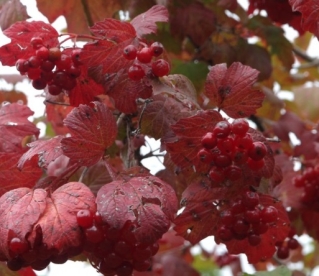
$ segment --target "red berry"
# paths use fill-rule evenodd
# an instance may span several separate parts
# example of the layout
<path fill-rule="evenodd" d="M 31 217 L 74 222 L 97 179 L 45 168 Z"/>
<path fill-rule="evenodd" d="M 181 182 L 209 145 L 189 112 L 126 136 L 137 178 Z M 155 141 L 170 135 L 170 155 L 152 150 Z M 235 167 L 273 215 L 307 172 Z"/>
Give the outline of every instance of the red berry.
<path fill-rule="evenodd" d="M 121 240 L 117 242 L 114 247 L 114 252 L 119 256 L 125 259 L 131 259 L 133 256 L 133 248 L 129 244 L 124 241 L 121 241 Z"/>
<path fill-rule="evenodd" d="M 262 159 L 266 156 L 267 153 L 267 149 L 266 145 L 262 142 L 255 142 L 251 145 L 253 146 L 248 150 L 248 156 L 252 159 L 256 161 L 258 161 Z"/>
<path fill-rule="evenodd" d="M 265 163 L 264 160 L 265 159 L 262 159 L 258 161 L 256 161 L 250 158 L 248 158 L 247 163 L 247 164 L 252 171 L 257 171 L 263 168 Z"/>
<path fill-rule="evenodd" d="M 231 210 L 234 215 L 243 213 L 243 211 L 244 213 L 246 209 L 242 202 L 242 200 L 238 200 L 234 202 L 231 206 Z"/>
<path fill-rule="evenodd" d="M 214 163 L 217 167 L 221 167 L 224 168 L 230 166 L 232 162 L 232 160 L 230 156 L 225 154 L 221 154 L 214 157 Z"/>
<path fill-rule="evenodd" d="M 289 248 L 285 246 L 280 246 L 279 248 L 278 246 L 277 253 L 277 257 L 280 259 L 285 259 L 289 257 Z"/>
<path fill-rule="evenodd" d="M 213 131 L 214 135 L 218 138 L 225 138 L 230 134 L 231 130 L 231 126 L 228 121 L 224 121 L 226 120 L 222 121 L 221 121 L 216 124 Z"/>
<path fill-rule="evenodd" d="M 30 68 L 27 73 L 28 78 L 32 80 L 37 79 L 41 77 L 41 69 L 37 68 Z"/>
<path fill-rule="evenodd" d="M 104 261 L 110 266 L 108 267 L 114 268 L 118 267 L 123 261 L 123 259 L 113 252 L 112 252 L 108 254 L 104 257 Z"/>
<path fill-rule="evenodd" d="M 209 177 L 213 183 L 214 184 L 218 184 L 224 181 L 225 180 L 225 176 L 223 172 L 220 168 L 214 167 L 212 167 L 208 174 L 209 176 Z"/>
<path fill-rule="evenodd" d="M 86 229 L 85 232 L 85 233 L 87 240 L 95 244 L 99 243 L 104 240 L 104 234 L 102 230 L 94 225 L 91 227 Z"/>
<path fill-rule="evenodd" d="M 237 136 L 235 139 L 235 144 L 238 148 L 242 149 L 247 150 L 251 148 L 253 143 L 253 140 L 250 134 L 248 133 L 247 132 L 245 136 Z"/>
<path fill-rule="evenodd" d="M 137 50 L 135 46 L 133 45 L 129 45 L 125 47 L 123 51 L 123 56 L 128 60 L 134 60 L 136 58 L 137 54 Z"/>
<path fill-rule="evenodd" d="M 32 85 L 35 89 L 40 90 L 44 89 L 46 87 L 47 83 L 44 79 L 40 78 L 39 78 L 37 79 L 36 79 L 32 81 Z"/>
<path fill-rule="evenodd" d="M 68 76 L 65 71 L 55 71 L 54 74 L 53 79 L 53 83 L 61 87 L 63 87 L 67 81 L 68 80 Z"/>
<path fill-rule="evenodd" d="M 67 77 L 67 78 L 65 82 L 64 81 L 63 86 L 61 83 L 62 88 L 66 90 L 71 90 L 76 87 L 77 84 L 76 79 L 72 78 L 68 76 Z"/>
<path fill-rule="evenodd" d="M 48 59 L 51 61 L 55 62 L 59 60 L 60 60 L 62 54 L 60 49 L 56 47 L 53 47 L 49 49 L 49 55 Z"/>
<path fill-rule="evenodd" d="M 43 47 L 43 39 L 40 37 L 33 37 L 30 42 L 34 49 L 39 49 L 42 45 Z"/>
<path fill-rule="evenodd" d="M 133 267 L 131 263 L 126 261 L 127 262 L 123 262 L 116 270 L 117 276 L 131 276 L 133 271 Z"/>
<path fill-rule="evenodd" d="M 229 241 L 233 239 L 233 235 L 232 231 L 228 228 L 224 226 L 221 226 L 217 231 L 217 237 L 218 237 L 224 242 L 225 242 Z"/>
<path fill-rule="evenodd" d="M 16 271 L 20 270 L 23 266 L 23 260 L 22 260 L 19 258 L 14 258 L 8 261 L 7 262 L 7 266 L 10 270 L 15 271 Z"/>
<path fill-rule="evenodd" d="M 246 163 L 248 159 L 248 155 L 247 151 L 239 149 L 238 149 L 233 153 L 232 158 L 233 162 L 238 165 L 242 165 Z"/>
<path fill-rule="evenodd" d="M 81 75 L 81 71 L 80 68 L 76 67 L 72 65 L 71 66 L 71 67 L 66 70 L 66 73 L 72 78 L 76 78 L 80 76 Z"/>
<path fill-rule="evenodd" d="M 156 57 L 160 56 L 163 52 L 164 48 L 162 44 L 159 42 L 156 42 L 152 43 L 150 47 L 152 55 Z"/>
<path fill-rule="evenodd" d="M 246 191 L 243 196 L 242 199 L 242 201 L 244 205 L 247 209 L 254 209 L 259 203 L 259 197 L 258 193 L 250 191 Z"/>
<path fill-rule="evenodd" d="M 199 150 L 197 154 L 198 159 L 204 163 L 209 164 L 213 161 L 213 155 L 210 151 L 205 148 L 203 148 Z"/>
<path fill-rule="evenodd" d="M 247 234 L 249 230 L 250 226 L 251 225 L 244 220 L 242 219 L 237 219 L 234 223 L 232 227 L 233 231 L 238 234 Z"/>
<path fill-rule="evenodd" d="M 145 75 L 145 73 L 143 69 L 140 65 L 136 64 L 133 64 L 133 65 L 129 67 L 128 71 L 128 75 L 131 80 L 138 81 L 142 79 Z"/>
<path fill-rule="evenodd" d="M 82 65 L 82 64 L 80 56 L 81 53 L 81 49 L 77 48 L 79 49 L 74 49 L 71 54 L 71 58 L 75 66 L 77 66 Z"/>
<path fill-rule="evenodd" d="M 249 129 L 249 125 L 247 121 L 245 119 L 239 118 L 240 119 L 235 119 L 232 124 L 232 133 L 239 136 L 245 136 L 245 135 Z"/>
<path fill-rule="evenodd" d="M 168 74 L 170 70 L 170 66 L 168 62 L 166 60 L 162 59 L 158 59 L 152 63 L 152 71 L 155 76 L 160 77 L 167 75 L 169 75 Z"/>
<path fill-rule="evenodd" d="M 40 59 L 43 60 L 47 60 L 49 56 L 49 49 L 43 46 L 44 47 L 39 48 L 36 52 L 36 56 Z"/>
<path fill-rule="evenodd" d="M 84 228 L 89 228 L 93 226 L 93 215 L 89 210 L 85 209 L 83 210 L 79 210 L 77 213 L 76 217 L 78 225 Z M 50 85 L 49 87 L 49 93 L 50 91 Z M 60 91 L 61 93 L 61 89 L 60 87 Z M 52 95 L 54 95 L 53 93 Z"/>
<path fill-rule="evenodd" d="M 289 239 L 287 244 L 288 248 L 292 250 L 297 249 L 300 245 L 298 241 L 296 239 L 292 238 L 290 239 Z"/>
<path fill-rule="evenodd" d="M 150 258 L 151 258 L 152 254 L 150 247 L 142 248 L 136 247 L 134 250 L 133 255 L 133 259 L 136 261 L 141 262 Z"/>
<path fill-rule="evenodd" d="M 29 69 L 30 68 L 29 61 L 24 59 L 18 59 L 15 65 L 17 70 L 22 74 L 26 73 Z"/>
<path fill-rule="evenodd" d="M 234 139 L 232 137 L 228 136 L 228 137 L 222 139 L 218 139 L 218 143 L 217 144 L 218 149 L 223 153 L 230 154 L 232 155 L 235 150 L 235 148 Z"/>
<path fill-rule="evenodd" d="M 149 63 L 152 59 L 152 53 L 150 49 L 151 48 L 145 47 L 143 48 L 139 51 L 137 53 L 137 59 L 142 63 Z"/>
<path fill-rule="evenodd" d="M 266 233 L 268 231 L 268 227 L 267 224 L 263 223 L 259 222 L 261 223 L 256 223 L 252 224 L 252 230 L 255 234 L 259 234 L 260 235 Z"/>
<path fill-rule="evenodd" d="M 28 251 L 29 250 L 29 246 L 27 241 L 25 240 L 21 240 L 20 238 L 16 237 L 12 239 L 11 240 L 9 244 L 10 256 L 12 253 L 12 257 L 14 257 L 18 255 L 20 255 Z"/>
<path fill-rule="evenodd" d="M 244 215 L 244 218 L 247 222 L 252 223 L 259 223 L 260 219 L 260 211 L 257 209 L 253 209 L 255 210 L 247 210 Z"/>
<path fill-rule="evenodd" d="M 232 180 L 230 181 L 235 181 L 239 180 L 242 176 L 242 171 L 239 167 L 234 165 L 231 165 L 225 169 L 225 173 L 224 173 L 227 179 Z"/>
<path fill-rule="evenodd" d="M 222 224 L 226 226 L 232 226 L 234 222 L 234 217 L 232 212 L 230 211 L 232 210 L 225 210 L 220 213 L 220 219 Z"/>
<path fill-rule="evenodd" d="M 70 56 L 66 54 L 62 53 L 60 59 L 56 61 L 56 65 L 58 69 L 62 70 L 66 70 L 70 68 L 72 64 L 72 61 Z"/>
<path fill-rule="evenodd" d="M 44 60 L 41 65 L 42 66 L 40 66 L 43 71 L 48 72 L 52 71 L 54 69 L 55 65 L 55 63 L 49 60 Z"/>
<path fill-rule="evenodd" d="M 248 235 L 248 241 L 250 245 L 255 246 L 259 245 L 261 241 L 261 239 L 260 235 L 257 235 L 253 233 L 252 233 Z"/>
<path fill-rule="evenodd" d="M 262 221 L 267 223 L 271 223 L 275 222 L 278 218 L 278 211 L 275 207 L 271 206 L 268 206 L 261 210 L 261 215 L 260 213 L 261 219 Z"/>
<path fill-rule="evenodd" d="M 204 148 L 209 149 L 213 149 L 217 144 L 217 140 L 215 136 L 214 136 L 212 132 L 207 132 L 202 138 L 201 143 Z"/>
<path fill-rule="evenodd" d="M 140 271 L 145 271 L 149 269 L 152 263 L 151 259 L 146 259 L 148 260 L 139 261 L 135 261 L 133 262 L 133 266 L 134 270 L 138 271 L 142 272 Z"/>
<path fill-rule="evenodd" d="M 31 56 L 28 61 L 29 61 L 29 66 L 32 68 L 38 68 L 40 66 L 41 62 L 41 60 L 36 56 Z"/>

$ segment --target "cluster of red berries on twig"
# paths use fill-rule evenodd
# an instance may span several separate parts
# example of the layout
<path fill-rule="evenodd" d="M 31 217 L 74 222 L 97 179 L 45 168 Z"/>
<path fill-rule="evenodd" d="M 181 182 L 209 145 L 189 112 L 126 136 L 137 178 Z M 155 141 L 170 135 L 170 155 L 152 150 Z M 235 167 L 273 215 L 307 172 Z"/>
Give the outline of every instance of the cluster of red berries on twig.
<path fill-rule="evenodd" d="M 26 59 L 19 59 L 16 63 L 16 67 L 21 75 L 27 75 L 30 80 L 31 78 L 33 87 L 38 90 L 43 90 L 48 84 L 48 92 L 52 95 L 59 95 L 63 90 L 68 91 L 72 90 L 76 85 L 76 78 L 81 75 L 81 71 L 79 67 L 81 63 L 79 60 L 80 49 L 66 49 L 62 51 L 60 48 L 56 47 L 49 48 L 45 46 L 42 37 L 35 37 L 31 39 L 31 44 L 36 54 Z"/>
<path fill-rule="evenodd" d="M 233 240 L 242 240 L 247 238 L 250 245 L 252 246 L 256 246 L 260 244 L 262 240 L 262 235 L 266 233 L 271 225 L 275 224 L 278 219 L 278 211 L 276 207 L 272 206 L 264 206 L 261 204 L 259 194 L 252 191 L 246 191 L 236 200 L 232 204 L 228 209 L 221 211 L 220 216 L 220 220 L 221 224 L 217 230 L 216 237 L 218 239 L 222 242 L 227 242 Z"/>
<path fill-rule="evenodd" d="M 84 246 L 84 250 L 87 254 L 90 261 L 95 268 L 101 273 L 105 275 L 110 275 L 127 276 L 132 275 L 133 270 L 140 271 L 145 271 L 150 268 L 152 256 L 156 254 L 159 248 L 158 243 L 142 243 L 137 240 L 134 234 L 136 226 L 133 222 L 127 222 L 120 230 L 112 227 L 103 222 L 99 213 L 93 214 L 87 210 L 80 210 L 77 215 L 77 223 L 83 228 L 86 238 Z"/>
<path fill-rule="evenodd" d="M 277 251 L 276 256 L 280 259 L 286 259 L 289 257 L 291 249 L 292 250 L 294 250 L 301 246 L 300 245 L 297 239 L 294 238 L 295 232 L 293 228 L 292 228 L 289 233 L 287 239 L 284 241 L 280 241 L 276 243 L 277 249 Z"/>
<path fill-rule="evenodd" d="M 302 189 L 303 191 L 301 195 L 301 199 L 300 199 L 303 206 L 304 207 L 310 209 L 314 211 L 319 211 L 319 168 L 318 166 L 316 167 L 310 167 L 304 170 L 302 174 L 295 177 L 293 180 L 294 185 L 298 188 Z"/>
<path fill-rule="evenodd" d="M 168 74 L 170 70 L 170 66 L 168 62 L 163 59 L 159 59 L 152 61 L 154 57 L 156 58 L 163 54 L 164 49 L 162 44 L 158 42 L 153 42 L 150 46 L 146 46 L 139 50 L 132 44 L 125 47 L 123 51 L 123 56 L 128 60 L 134 60 L 134 63 L 129 67 L 128 71 L 128 75 L 131 80 L 138 81 L 142 79 L 146 75 L 150 65 L 152 74 L 158 77 L 164 76 Z M 144 66 L 149 64 L 149 66 Z"/>
<path fill-rule="evenodd" d="M 226 180 L 236 181 L 242 177 L 241 165 L 247 164 L 252 171 L 257 171 L 264 167 L 264 158 L 267 153 L 267 146 L 262 142 L 256 141 L 254 142 L 250 133 L 248 133 L 249 125 L 247 121 L 243 119 L 235 119 L 232 124 L 225 120 L 218 122 L 215 126 L 212 132 L 208 132 L 202 137 L 201 142 L 202 148 L 198 151 L 197 156 L 201 162 L 212 165 L 208 175 L 213 183 L 218 184 Z"/>

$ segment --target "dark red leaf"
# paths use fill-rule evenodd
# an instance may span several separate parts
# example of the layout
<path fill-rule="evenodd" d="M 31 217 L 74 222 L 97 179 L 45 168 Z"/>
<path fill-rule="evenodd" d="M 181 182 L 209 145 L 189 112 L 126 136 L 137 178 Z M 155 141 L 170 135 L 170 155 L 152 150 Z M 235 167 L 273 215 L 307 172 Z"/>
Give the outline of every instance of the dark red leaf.
<path fill-rule="evenodd" d="M 133 26 L 129 23 L 110 18 L 106 18 L 104 21 L 94 24 L 94 26 L 90 28 L 91 32 L 95 35 L 99 37 L 108 39 L 117 43 L 120 43 L 133 38 L 136 36 L 135 28 L 134 30 Z"/>
<path fill-rule="evenodd" d="M 31 135 L 35 135 L 37 138 L 39 134 L 39 129 L 32 123 L 28 119 L 28 117 L 34 114 L 27 106 L 14 103 L 12 104 L 4 105 L 0 110 L 0 152 L 21 152 L 22 146 L 22 141 L 25 137 Z"/>
<path fill-rule="evenodd" d="M 33 158 L 25 163 L 24 167 L 20 171 L 17 167 L 18 162 L 21 156 L 21 153 L 0 153 L 0 184 L 1 182 L 0 194 L 1 196 L 4 192 L 20 187 L 33 187 L 36 183 L 36 181 L 40 178 L 42 174 L 42 170 L 38 167 L 38 158 Z"/>
<path fill-rule="evenodd" d="M 261 107 L 264 98 L 264 94 L 259 91 L 252 88 L 252 85 L 257 81 L 258 71 L 248 66 L 242 65 L 241 63 L 235 62 L 227 69 L 226 63 L 213 66 L 208 74 L 205 86 L 205 93 L 214 105 L 221 109 L 229 116 L 233 118 L 247 117 L 255 113 L 257 108 Z"/>
<path fill-rule="evenodd" d="M 314 0 L 307 0 L 303 1 L 299 0 L 289 0 L 289 2 L 292 7 L 293 11 L 298 11 L 302 14 L 301 19 L 301 24 L 304 30 L 308 30 L 314 34 L 319 38 L 319 29 L 318 25 L 319 11 L 319 5 L 318 1 Z"/>
<path fill-rule="evenodd" d="M 66 252 L 69 248 L 81 245 L 83 237 L 83 233 L 77 223 L 76 215 L 79 210 L 88 209 L 93 213 L 96 211 L 95 198 L 91 191 L 84 184 L 77 182 L 71 182 L 56 190 L 50 197 L 44 189 L 39 189 L 31 190 L 27 188 L 21 188 L 10 191 L 3 195 L 0 199 L 0 217 L 1 221 L 0 230 L 0 256 L 4 256 L 8 259 L 11 259 L 8 250 L 8 238 L 16 237 L 28 241 L 31 247 L 35 249 L 39 245 L 35 243 L 36 238 L 40 229 L 42 233 L 42 243 L 45 244 L 48 250 L 55 250 L 59 253 Z"/>
<path fill-rule="evenodd" d="M 150 243 L 154 242 L 160 238 L 168 229 L 173 218 L 177 210 L 177 201 L 175 193 L 170 186 L 158 178 L 152 175 L 141 177 L 133 177 L 128 181 L 122 180 L 114 181 L 103 186 L 98 192 L 96 201 L 98 210 L 101 214 L 105 222 L 120 230 L 128 220 L 136 224 L 139 226 L 134 233 L 138 241 Z"/>
<path fill-rule="evenodd" d="M 138 37 L 142 37 L 144 35 L 152 33 L 156 33 L 157 29 L 156 21 L 157 22 L 168 22 L 168 12 L 166 8 L 164 6 L 160 5 L 154 5 L 154 6 L 144 13 L 141 14 L 135 17 L 131 22 L 131 23 L 135 29 Z"/>
<path fill-rule="evenodd" d="M 286 211 L 281 202 L 275 199 L 268 195 L 260 195 L 260 203 L 264 206 L 274 206 L 278 211 L 278 218 L 276 222 L 268 225 L 268 231 L 264 234 L 261 235 L 261 243 L 256 246 L 250 246 L 250 245 L 247 239 L 241 240 L 236 240 L 234 239 L 230 241 L 225 243 L 229 253 L 232 254 L 238 254 L 242 253 L 246 254 L 248 259 L 249 263 L 255 263 L 266 260 L 272 257 L 276 250 L 275 245 L 277 241 L 284 241 L 288 235 L 290 228 L 290 224 L 288 216 Z"/>
<path fill-rule="evenodd" d="M 58 34 L 56 30 L 50 25 L 41 21 L 34 21 L 32 22 L 22 21 L 14 24 L 10 27 L 4 31 L 4 34 L 11 39 L 10 43 L 5 45 L 0 48 L 0 60 L 3 65 L 14 66 L 17 60 L 21 58 L 27 58 L 33 55 L 35 51 L 30 43 L 31 39 L 34 37 L 40 37 L 44 40 L 44 45 L 48 47 L 54 47 L 58 45 Z"/>
<path fill-rule="evenodd" d="M 64 154 L 80 164 L 84 166 L 90 166 L 98 162 L 103 156 L 105 151 L 115 140 L 117 133 L 117 128 L 115 119 L 111 111 L 103 104 L 98 102 L 94 102 L 95 106 L 94 108 L 86 105 L 82 105 L 72 110 L 64 121 L 65 125 L 68 127 L 72 137 L 62 139 L 61 143 Z"/>
<path fill-rule="evenodd" d="M 27 151 L 27 152 L 23 154 L 19 161 L 18 166 L 19 169 L 23 168 L 24 164 L 27 160 L 29 160 L 36 155 L 38 155 L 39 159 L 39 163 L 38 163 L 41 168 L 47 168 L 50 163 L 63 154 L 61 147 L 61 140 L 65 137 L 61 136 L 57 136 L 53 138 L 48 140 L 38 140 L 27 145 L 31 148 Z"/>

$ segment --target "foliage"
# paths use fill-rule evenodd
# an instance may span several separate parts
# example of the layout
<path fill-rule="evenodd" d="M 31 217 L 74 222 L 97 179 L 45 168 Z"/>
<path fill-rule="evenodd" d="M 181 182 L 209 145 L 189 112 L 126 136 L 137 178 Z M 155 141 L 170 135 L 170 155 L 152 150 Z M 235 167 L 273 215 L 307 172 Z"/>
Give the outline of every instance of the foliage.
<path fill-rule="evenodd" d="M 303 275 L 318 265 L 315 251 L 303 257 L 299 236 L 306 233 L 316 242 L 319 238 L 317 220 L 319 213 L 319 148 L 317 99 L 318 61 L 306 54 L 312 34 L 318 38 L 319 5 L 313 0 L 250 0 L 246 11 L 237 0 L 171 0 L 160 6 L 154 1 L 93 1 L 37 1 L 38 9 L 52 22 L 60 15 L 66 16 L 67 32 L 60 33 L 47 23 L 29 20 L 24 6 L 18 1 L 1 1 L 0 25 L 10 42 L 0 47 L 0 60 L 3 66 L 17 67 L 17 75 L 0 76 L 15 87 L 10 91 L 0 90 L 0 261 L 1 275 L 35 275 L 33 270 L 42 270 L 52 262 L 61 264 L 72 258 L 88 261 L 102 275 L 219 275 L 218 269 L 228 265 L 235 276 L 244 271 L 237 255 L 243 253 L 259 275 Z M 31 120 L 33 112 L 27 105 L 27 97 L 16 89 L 15 83 L 28 79 L 44 100 L 45 116 Z M 149 157 L 160 157 L 165 168 L 153 176 L 145 166 Z M 201 240 L 213 235 L 216 245 L 224 244 L 228 250 L 223 253 L 202 247 Z M 147 137 L 160 140 L 160 153 L 150 152 L 144 156 L 140 149 L 148 142 Z M 294 42 L 286 38 L 283 27 L 287 23 L 300 34 Z M 302 261 L 305 270 L 293 271 L 281 265 Z M 294 96 L 294 100 L 284 100 L 277 95 L 280 90 L 289 90 Z M 37 121 L 46 124 L 46 133 L 40 136 Z M 199 255 L 193 255 L 191 250 L 196 244 L 202 249 Z M 128 12 L 130 20 L 123 19 L 123 10 Z M 272 271 L 266 271 L 270 264 L 277 267 Z"/>

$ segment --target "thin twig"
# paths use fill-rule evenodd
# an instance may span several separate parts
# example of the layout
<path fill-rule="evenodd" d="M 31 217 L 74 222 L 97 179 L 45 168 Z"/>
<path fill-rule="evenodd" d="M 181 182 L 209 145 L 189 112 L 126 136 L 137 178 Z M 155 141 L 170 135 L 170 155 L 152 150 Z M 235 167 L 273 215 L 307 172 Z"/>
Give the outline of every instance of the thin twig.
<path fill-rule="evenodd" d="M 94 24 L 94 22 L 91 15 L 89 7 L 87 0 L 81 0 L 82 5 L 85 16 L 89 27 L 92 27 Z"/>
<path fill-rule="evenodd" d="M 78 182 L 82 182 L 84 177 L 88 170 L 88 167 L 85 167 L 82 172 L 78 181 Z"/>
<path fill-rule="evenodd" d="M 148 104 L 154 100 L 150 99 L 144 99 L 146 100 L 139 98 L 135 101 L 137 101 L 137 103 L 143 103 L 143 107 L 139 117 L 136 130 L 131 133 L 134 135 L 136 135 L 140 133 L 141 127 L 141 123 L 144 112 Z"/>
<path fill-rule="evenodd" d="M 70 104 L 59 102 L 54 102 L 50 100 L 45 100 L 45 103 L 48 103 L 56 105 L 70 106 Z"/>

